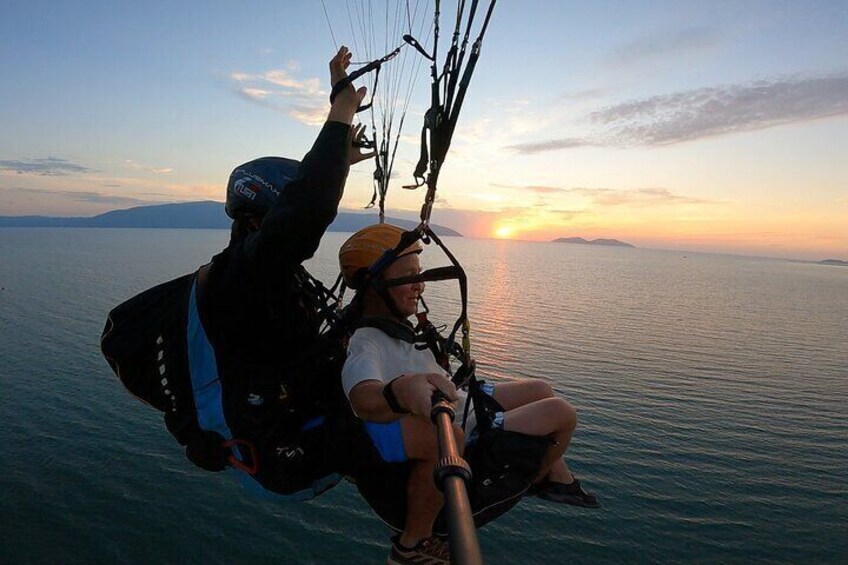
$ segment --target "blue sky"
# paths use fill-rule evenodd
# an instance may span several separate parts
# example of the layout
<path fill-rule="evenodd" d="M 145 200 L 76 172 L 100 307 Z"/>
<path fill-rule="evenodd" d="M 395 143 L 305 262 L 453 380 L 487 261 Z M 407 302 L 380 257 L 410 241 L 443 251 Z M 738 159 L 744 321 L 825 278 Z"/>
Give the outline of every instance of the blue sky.
<path fill-rule="evenodd" d="M 564 236 L 615 237 L 646 246 L 814 258 L 848 253 L 848 2 L 564 2 L 499 0 L 443 175 L 434 219 L 472 236 L 541 239 Z M 280 2 L 4 2 L 0 10 L 0 121 L 0 214 L 89 215 L 138 204 L 222 198 L 228 172 L 241 162 L 270 153 L 298 158 L 308 149 L 327 106 L 327 63 L 335 47 L 320 1 Z M 413 91 L 397 167 L 398 185 L 407 181 L 418 152 L 415 143 L 427 97 L 427 68 Z M 351 175 L 342 205 L 355 210 L 371 198 L 371 165 L 361 163 Z M 325 0 L 337 42 L 353 45 L 363 34 L 349 32 L 347 2 Z M 389 214 L 417 210 L 424 195 L 394 187 L 388 198 Z M 443 38 L 451 17 L 444 9 Z"/>

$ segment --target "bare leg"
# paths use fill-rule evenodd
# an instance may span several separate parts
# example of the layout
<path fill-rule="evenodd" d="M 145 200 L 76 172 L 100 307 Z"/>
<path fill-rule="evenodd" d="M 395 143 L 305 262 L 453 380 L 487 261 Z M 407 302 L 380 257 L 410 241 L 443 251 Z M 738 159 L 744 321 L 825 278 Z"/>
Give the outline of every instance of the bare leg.
<path fill-rule="evenodd" d="M 495 388 L 493 397 L 507 412 L 514 411 L 518 408 L 548 398 L 555 398 L 553 391 L 548 382 L 540 379 L 524 379 L 514 381 L 498 382 Z M 537 482 L 549 475 L 550 480 L 567 484 L 573 482 L 573 476 L 562 456 L 570 441 L 573 434 L 573 426 L 563 441 L 554 437 L 555 441 L 562 444 L 561 451 L 555 449 L 550 450 L 543 462 L 543 468 L 549 468 L 546 474 L 539 475 L 534 482 Z M 521 420 L 526 417 L 519 416 L 519 424 L 514 424 L 514 416 L 506 417 L 515 425 L 522 426 Z M 574 408 L 565 401 L 566 406 L 563 410 L 574 412 Z M 533 435 L 540 435 L 517 429 L 511 431 L 519 431 Z M 553 464 L 548 463 L 548 455 L 554 459 Z M 576 412 L 573 416 L 576 426 Z M 553 448 L 560 448 L 556 444 Z M 564 415 L 568 421 L 568 415 Z M 554 454 L 559 451 L 559 455 Z"/>
<path fill-rule="evenodd" d="M 550 385 L 548 382 L 540 379 L 524 379 L 520 380 L 496 382 L 493 397 L 507 412 L 530 403 L 547 398 L 553 398 L 554 394 Z"/>
<path fill-rule="evenodd" d="M 399 540 L 404 547 L 413 547 L 421 540 L 431 537 L 433 524 L 443 505 L 443 497 L 436 485 L 433 477 L 438 458 L 437 430 L 434 424 L 422 418 L 410 416 L 401 419 L 401 428 L 405 451 L 411 463 L 411 469 L 407 487 L 407 508 L 405 526 Z M 455 425 L 454 431 L 458 447 L 462 452 L 464 445 L 462 429 Z"/>
<path fill-rule="evenodd" d="M 566 401 L 560 398 L 544 398 L 505 412 L 504 417 L 504 430 L 513 431 L 536 436 L 551 436 L 555 443 L 548 449 L 543 458 L 540 470 L 533 482 L 537 482 L 547 477 L 556 482 L 569 483 L 573 482 L 573 476 L 566 465 L 562 458 L 570 442 L 577 423 L 576 410 Z"/>
<path fill-rule="evenodd" d="M 498 384 L 494 391 L 494 398 L 507 410 L 504 414 L 504 429 L 520 432 L 530 435 L 548 435 L 556 442 L 547 451 L 543 457 L 539 472 L 533 480 L 534 484 L 545 482 L 545 490 L 538 493 L 540 497 L 550 501 L 595 508 L 601 506 L 593 494 L 585 491 L 579 484 L 563 459 L 563 455 L 571 440 L 577 421 L 576 410 L 564 399 L 555 397 L 549 385 L 544 381 L 534 379 L 527 381 L 516 381 Z"/>

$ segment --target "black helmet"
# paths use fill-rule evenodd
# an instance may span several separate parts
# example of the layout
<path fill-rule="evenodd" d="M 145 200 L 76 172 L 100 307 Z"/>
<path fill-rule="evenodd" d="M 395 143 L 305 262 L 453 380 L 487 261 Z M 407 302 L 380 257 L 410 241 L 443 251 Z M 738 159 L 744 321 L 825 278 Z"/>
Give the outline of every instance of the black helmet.
<path fill-rule="evenodd" d="M 299 162 L 295 160 L 279 157 L 263 157 L 246 163 L 236 168 L 231 174 L 228 182 L 225 209 L 226 214 L 233 219 L 245 213 L 262 216 L 270 209 L 286 185 L 297 177 Z"/>

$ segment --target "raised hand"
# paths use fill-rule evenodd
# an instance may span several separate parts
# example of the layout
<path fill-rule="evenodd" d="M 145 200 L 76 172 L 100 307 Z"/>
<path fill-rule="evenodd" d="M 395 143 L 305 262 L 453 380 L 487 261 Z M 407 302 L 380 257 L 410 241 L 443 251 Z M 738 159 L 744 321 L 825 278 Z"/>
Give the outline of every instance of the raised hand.
<path fill-rule="evenodd" d="M 367 92 L 366 86 L 355 89 L 350 83 L 337 94 L 332 104 L 328 120 L 352 124 L 353 118 Z M 346 70 L 350 64 L 352 55 L 346 46 L 342 46 L 329 63 L 331 87 L 347 76 Z"/>

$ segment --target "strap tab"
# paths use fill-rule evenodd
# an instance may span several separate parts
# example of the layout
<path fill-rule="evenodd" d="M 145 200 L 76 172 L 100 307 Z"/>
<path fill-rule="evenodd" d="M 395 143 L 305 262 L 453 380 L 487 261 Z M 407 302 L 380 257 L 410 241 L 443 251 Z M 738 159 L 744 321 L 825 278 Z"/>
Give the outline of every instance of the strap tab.
<path fill-rule="evenodd" d="M 434 57 L 426 51 L 423 47 L 414 37 L 409 34 L 403 34 L 403 40 L 408 44 L 415 48 L 420 54 L 430 61 L 434 61 Z"/>

